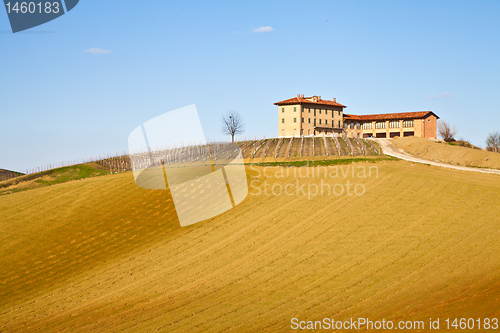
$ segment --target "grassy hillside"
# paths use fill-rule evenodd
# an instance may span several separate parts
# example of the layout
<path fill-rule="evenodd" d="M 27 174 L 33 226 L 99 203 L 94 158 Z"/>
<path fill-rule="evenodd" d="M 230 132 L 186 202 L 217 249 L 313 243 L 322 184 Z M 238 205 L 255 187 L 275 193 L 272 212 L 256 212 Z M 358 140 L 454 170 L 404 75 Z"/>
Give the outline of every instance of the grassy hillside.
<path fill-rule="evenodd" d="M 366 187 L 365 195 L 315 195 L 309 200 L 305 195 L 251 195 L 264 190 L 263 181 L 282 187 L 297 182 L 293 175 L 278 177 L 281 167 L 269 167 L 265 170 L 274 177 L 265 179 L 263 166 L 247 168 L 253 186 L 247 198 L 234 209 L 212 219 L 184 228 L 179 226 L 169 193 L 137 188 L 130 173 L 91 178 L 0 196 L 0 332 L 87 332 L 91 330 L 117 332 L 221 332 L 290 331 L 290 319 L 296 317 L 302 320 L 321 320 L 326 317 L 342 320 L 361 316 L 376 320 L 426 320 L 439 317 L 499 317 L 500 277 L 500 227 L 500 176 L 470 173 L 411 164 L 403 161 L 384 161 L 376 163 L 342 165 L 343 169 L 354 166 L 378 167 L 378 177 L 356 179 L 349 170 L 338 178 L 312 177 L 298 179 L 306 187 L 313 184 L 360 183 Z"/>
<path fill-rule="evenodd" d="M 416 156 L 431 160 L 464 166 L 489 168 L 496 169 L 500 169 L 500 154 L 472 148 L 468 148 L 446 143 L 436 142 L 426 139 L 420 138 L 408 137 L 406 138 L 397 138 L 390 140 L 394 145 L 404 150 L 410 154 Z"/>
<path fill-rule="evenodd" d="M 63 167 L 49 170 L 37 173 L 22 176 L 0 182 L 0 195 L 14 193 L 30 189 L 42 187 L 90 177 L 100 176 L 102 175 L 109 174 L 109 170 L 101 166 L 94 163 L 90 163 L 84 164 Z"/>
<path fill-rule="evenodd" d="M 58 184 L 70 181 L 79 180 L 86 178 L 106 175 L 110 174 L 109 167 L 107 164 L 109 160 L 105 160 L 100 163 L 89 163 L 63 167 L 26 175 L 19 174 L 17 178 L 13 178 L 2 181 L 0 178 L 0 195 L 10 194 L 35 188 Z M 388 160 L 393 160 L 394 158 L 386 156 L 335 156 L 331 157 L 317 156 L 314 158 L 303 157 L 293 158 L 275 158 L 271 157 L 265 158 L 244 158 L 246 164 L 256 164 L 266 166 L 278 165 L 289 166 L 301 166 L 309 164 L 314 165 L 332 165 L 366 161 L 374 162 Z"/>

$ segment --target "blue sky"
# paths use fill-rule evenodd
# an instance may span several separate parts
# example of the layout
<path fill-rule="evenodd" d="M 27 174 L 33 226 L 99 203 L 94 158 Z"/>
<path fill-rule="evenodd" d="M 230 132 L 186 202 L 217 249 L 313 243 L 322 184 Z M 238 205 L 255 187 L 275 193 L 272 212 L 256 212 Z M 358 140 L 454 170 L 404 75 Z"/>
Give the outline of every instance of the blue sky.
<path fill-rule="evenodd" d="M 321 96 L 347 105 L 346 113 L 363 114 L 431 110 L 458 128 L 460 137 L 482 147 L 489 131 L 500 130 L 499 94 L 500 87 L 500 1 L 315 1 L 293 2 L 250 1 L 220 2 L 166 1 L 110 1 L 82 0 L 72 11 L 53 21 L 21 33 L 11 34 L 6 12 L 0 9 L 0 114 L 2 125 L 0 133 L 0 168 L 22 171 L 46 164 L 126 150 L 128 134 L 140 124 L 160 114 L 195 103 L 208 139 L 224 138 L 219 131 L 221 115 L 231 109 L 238 111 L 246 120 L 246 137 L 277 136 L 277 108 L 272 103 L 300 94 Z M 96 54 L 91 49 L 110 51 Z"/>

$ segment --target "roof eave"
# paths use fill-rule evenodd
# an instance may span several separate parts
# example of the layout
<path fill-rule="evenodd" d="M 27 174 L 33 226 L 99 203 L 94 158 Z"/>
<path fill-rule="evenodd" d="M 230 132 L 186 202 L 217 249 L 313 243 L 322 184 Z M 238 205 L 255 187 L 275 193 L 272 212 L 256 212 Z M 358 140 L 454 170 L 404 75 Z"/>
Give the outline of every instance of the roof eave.
<path fill-rule="evenodd" d="M 274 105 L 284 105 L 303 104 L 308 104 L 319 105 L 334 106 L 346 108 L 348 107 L 339 103 L 335 104 L 326 104 L 316 102 L 308 101 L 291 101 L 287 102 L 282 101 L 274 103 Z"/>

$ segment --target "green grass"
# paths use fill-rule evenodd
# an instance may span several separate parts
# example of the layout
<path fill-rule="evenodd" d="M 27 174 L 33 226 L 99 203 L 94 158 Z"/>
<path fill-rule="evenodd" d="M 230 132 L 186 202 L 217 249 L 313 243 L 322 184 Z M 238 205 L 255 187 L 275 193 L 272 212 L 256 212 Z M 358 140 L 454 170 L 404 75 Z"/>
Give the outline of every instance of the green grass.
<path fill-rule="evenodd" d="M 481 149 L 473 145 L 466 141 L 462 140 L 456 140 L 458 141 L 444 142 L 447 144 L 453 146 L 458 146 L 467 148 L 478 149 L 480 150 Z"/>
<path fill-rule="evenodd" d="M 63 167 L 48 171 L 46 175 L 54 178 L 50 180 L 38 179 L 34 180 L 41 184 L 48 185 L 52 185 L 62 183 L 73 180 L 104 175 L 109 173 L 109 171 L 102 169 L 97 168 L 93 166 L 86 164 L 81 165 Z"/>
<path fill-rule="evenodd" d="M 250 163 L 246 163 L 260 166 L 283 166 L 292 167 L 315 166 L 320 166 L 341 165 L 355 163 L 360 163 L 365 162 L 374 163 L 382 161 L 396 161 L 399 159 L 389 156 L 382 156 L 384 157 L 362 158 L 364 157 L 356 158 L 342 158 L 338 159 L 318 160 L 312 160 L 290 161 L 266 162 Z"/>
<path fill-rule="evenodd" d="M 64 167 L 49 170 L 37 173 L 26 175 L 0 182 L 0 194 L 7 194 L 19 192 L 34 188 L 53 185 L 86 178 L 100 176 L 109 174 L 110 172 L 104 168 L 94 163 L 83 164 Z"/>

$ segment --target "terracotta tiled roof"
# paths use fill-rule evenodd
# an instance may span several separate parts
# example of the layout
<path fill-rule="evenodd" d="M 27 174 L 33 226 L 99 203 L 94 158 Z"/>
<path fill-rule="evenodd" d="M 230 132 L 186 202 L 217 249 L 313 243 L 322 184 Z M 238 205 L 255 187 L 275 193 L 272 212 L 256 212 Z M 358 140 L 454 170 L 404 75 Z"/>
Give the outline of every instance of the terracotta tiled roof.
<path fill-rule="evenodd" d="M 333 127 L 328 127 L 314 126 L 314 129 L 320 130 L 324 130 L 329 131 L 327 130 L 337 131 L 341 131 L 342 129 L 343 128 Z"/>
<path fill-rule="evenodd" d="M 388 120 L 411 119 L 419 119 L 424 118 L 431 114 L 435 116 L 439 119 L 440 118 L 431 111 L 421 111 L 417 112 L 411 112 L 397 113 L 383 114 L 361 115 L 354 115 L 344 114 L 344 119 L 347 120 L 372 121 L 383 120 Z"/>
<path fill-rule="evenodd" d="M 281 105 L 302 104 L 306 104 L 326 105 L 335 106 L 346 107 L 346 106 L 331 100 L 324 100 L 317 96 L 307 97 L 303 97 L 302 95 L 300 96 L 281 101 L 274 103 L 274 105 Z"/>
<path fill-rule="evenodd" d="M 343 116 L 344 120 L 357 120 L 361 121 L 362 120 L 360 116 L 356 115 L 352 115 L 346 114 L 344 112 Z"/>

